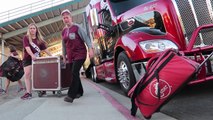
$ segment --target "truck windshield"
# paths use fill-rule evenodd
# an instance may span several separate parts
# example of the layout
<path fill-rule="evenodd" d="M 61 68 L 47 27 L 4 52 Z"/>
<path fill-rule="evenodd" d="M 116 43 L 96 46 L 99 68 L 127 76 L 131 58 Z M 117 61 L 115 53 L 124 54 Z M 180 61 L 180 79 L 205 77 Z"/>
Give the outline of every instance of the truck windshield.
<path fill-rule="evenodd" d="M 116 16 L 117 16 L 135 7 L 145 3 L 150 2 L 150 0 L 110 0 L 111 7 L 112 7 Z"/>

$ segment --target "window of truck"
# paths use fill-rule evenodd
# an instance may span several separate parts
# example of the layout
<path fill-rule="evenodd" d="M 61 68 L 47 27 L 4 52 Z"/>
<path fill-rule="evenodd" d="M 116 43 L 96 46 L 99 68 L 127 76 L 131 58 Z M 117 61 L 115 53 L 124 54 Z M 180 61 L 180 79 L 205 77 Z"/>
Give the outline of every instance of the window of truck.
<path fill-rule="evenodd" d="M 103 21 L 102 22 L 107 25 L 111 26 L 112 25 L 112 21 L 110 13 L 108 9 L 106 11 L 102 13 L 102 19 Z"/>
<path fill-rule="evenodd" d="M 143 30 L 139 28 L 142 28 L 147 27 L 156 29 L 157 30 L 164 33 L 166 32 L 165 29 L 162 18 L 160 13 L 156 11 L 152 11 L 152 12 L 145 13 L 137 15 L 127 20 L 120 24 L 120 29 L 121 27 L 122 33 L 120 34 L 124 34 L 130 31 L 138 29 L 136 30 Z M 156 33 L 151 33 L 154 34 Z"/>
<path fill-rule="evenodd" d="M 150 2 L 150 0 L 110 0 L 110 3 L 113 11 L 116 16 L 117 16 L 133 8 L 137 6 L 145 3 Z"/>

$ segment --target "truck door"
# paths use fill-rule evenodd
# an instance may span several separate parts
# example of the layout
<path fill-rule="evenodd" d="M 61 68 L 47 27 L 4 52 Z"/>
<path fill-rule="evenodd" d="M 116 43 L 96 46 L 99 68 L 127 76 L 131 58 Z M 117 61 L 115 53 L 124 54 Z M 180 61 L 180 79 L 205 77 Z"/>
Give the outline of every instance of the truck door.
<path fill-rule="evenodd" d="M 119 35 L 118 32 L 117 27 L 112 25 L 112 20 L 110 12 L 108 8 L 106 6 L 103 11 L 102 13 L 101 11 L 102 22 L 101 20 L 102 24 L 102 25 L 106 26 L 106 30 L 104 31 L 105 33 L 103 37 L 103 40 L 106 48 L 104 52 L 105 57 L 106 58 L 101 60 L 104 62 L 108 65 L 104 66 L 106 67 L 105 72 L 106 77 L 108 77 L 114 79 L 115 77 L 114 64 L 112 64 L 112 62 L 114 58 L 114 48 L 116 41 L 117 43 L 118 35 Z M 110 63 L 108 64 L 106 63 Z"/>
<path fill-rule="evenodd" d="M 103 37 L 104 37 L 104 39 L 106 46 L 107 53 L 107 57 L 111 57 L 109 58 L 113 57 L 113 53 L 115 44 L 119 35 L 118 32 L 117 27 L 112 25 L 112 20 L 110 12 L 106 7 L 104 11 L 104 12 L 101 13 L 102 19 L 102 25 L 106 26 L 106 28 L 105 33 Z"/>

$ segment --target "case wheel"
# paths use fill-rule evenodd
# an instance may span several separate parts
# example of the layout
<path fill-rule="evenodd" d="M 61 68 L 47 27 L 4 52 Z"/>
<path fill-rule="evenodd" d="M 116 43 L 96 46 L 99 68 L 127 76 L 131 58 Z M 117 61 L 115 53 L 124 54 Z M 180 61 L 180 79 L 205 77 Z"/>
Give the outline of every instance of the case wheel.
<path fill-rule="evenodd" d="M 46 91 L 38 91 L 38 97 L 43 97 L 41 96 L 46 95 Z"/>
<path fill-rule="evenodd" d="M 42 95 L 42 91 L 38 91 L 37 94 L 38 92 L 38 97 L 42 97 L 43 93 Z"/>
<path fill-rule="evenodd" d="M 57 91 L 57 96 L 60 97 L 61 97 L 62 93 L 61 91 Z"/>

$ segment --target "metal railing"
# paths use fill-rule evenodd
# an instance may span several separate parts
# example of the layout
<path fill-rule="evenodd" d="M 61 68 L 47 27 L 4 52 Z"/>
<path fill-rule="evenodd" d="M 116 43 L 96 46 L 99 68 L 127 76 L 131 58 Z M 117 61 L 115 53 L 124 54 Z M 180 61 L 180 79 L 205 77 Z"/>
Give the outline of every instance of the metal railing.
<path fill-rule="evenodd" d="M 73 1 L 75 0 L 43 0 L 30 4 L 16 8 L 9 10 L 5 12 L 0 13 L 0 23 L 6 22 L 17 18 L 21 16 L 27 15 L 33 13 L 37 12 L 41 10 L 45 10 L 43 9 L 54 7 L 54 6 L 62 4 L 68 2 Z"/>

